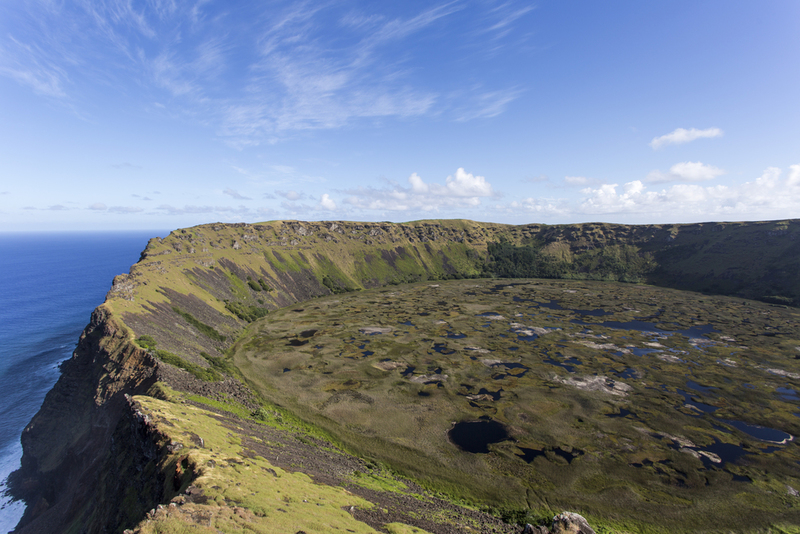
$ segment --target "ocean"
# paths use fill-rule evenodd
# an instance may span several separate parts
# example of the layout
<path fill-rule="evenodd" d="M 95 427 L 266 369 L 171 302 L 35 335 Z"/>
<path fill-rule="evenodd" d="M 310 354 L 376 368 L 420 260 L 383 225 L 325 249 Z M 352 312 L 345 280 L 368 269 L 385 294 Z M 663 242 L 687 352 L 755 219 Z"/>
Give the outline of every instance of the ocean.
<path fill-rule="evenodd" d="M 88 324 L 92 310 L 103 302 L 115 275 L 128 272 L 151 237 L 166 236 L 168 232 L 132 232 L 82 233 L 38 233 L 0 234 L 0 532 L 5 533 L 13 529 L 24 511 L 24 503 L 10 500 L 6 492 L 7 476 L 20 466 L 21 451 L 20 433 L 40 407 L 46 394 L 59 378 L 59 364 L 70 357 L 84 327 Z"/>

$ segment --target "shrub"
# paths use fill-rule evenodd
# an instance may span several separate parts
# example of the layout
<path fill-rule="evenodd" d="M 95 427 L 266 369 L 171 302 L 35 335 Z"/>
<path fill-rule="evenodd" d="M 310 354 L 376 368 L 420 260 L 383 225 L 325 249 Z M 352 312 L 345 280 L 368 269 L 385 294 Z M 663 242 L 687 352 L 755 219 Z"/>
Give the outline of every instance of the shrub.
<path fill-rule="evenodd" d="M 216 370 L 212 368 L 205 368 L 188 361 L 173 353 L 160 349 L 155 351 L 156 357 L 166 363 L 185 370 L 199 379 L 206 381 L 219 381 L 224 377 Z"/>
<path fill-rule="evenodd" d="M 149 351 L 155 349 L 157 345 L 156 340 L 152 336 L 148 335 L 143 335 L 136 339 L 136 343 L 142 348 Z"/>
<path fill-rule="evenodd" d="M 208 337 L 214 340 L 222 342 L 226 341 L 226 337 L 218 332 L 212 327 L 201 322 L 190 314 L 181 310 L 176 307 L 172 307 L 173 311 L 180 315 L 186 321 Z"/>
<path fill-rule="evenodd" d="M 237 302 L 226 302 L 225 308 L 242 320 L 248 322 L 252 322 L 265 316 L 268 314 L 269 310 L 266 308 L 255 306 L 250 306 Z"/>

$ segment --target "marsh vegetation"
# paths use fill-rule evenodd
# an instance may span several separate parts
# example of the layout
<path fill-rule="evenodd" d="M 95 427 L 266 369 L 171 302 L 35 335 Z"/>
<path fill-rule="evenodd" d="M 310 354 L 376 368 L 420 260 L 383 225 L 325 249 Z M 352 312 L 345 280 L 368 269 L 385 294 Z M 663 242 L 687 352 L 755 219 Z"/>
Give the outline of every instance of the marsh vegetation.
<path fill-rule="evenodd" d="M 749 529 L 784 523 L 800 524 L 800 451 L 794 436 L 800 435 L 800 312 L 793 308 L 638 285 L 603 282 L 529 279 L 509 281 L 469 280 L 415 284 L 333 295 L 281 309 L 253 323 L 233 347 L 235 364 L 261 395 L 323 429 L 347 449 L 373 459 L 447 494 L 507 510 L 576 510 L 609 523 L 636 530 L 665 527 L 669 530 Z"/>

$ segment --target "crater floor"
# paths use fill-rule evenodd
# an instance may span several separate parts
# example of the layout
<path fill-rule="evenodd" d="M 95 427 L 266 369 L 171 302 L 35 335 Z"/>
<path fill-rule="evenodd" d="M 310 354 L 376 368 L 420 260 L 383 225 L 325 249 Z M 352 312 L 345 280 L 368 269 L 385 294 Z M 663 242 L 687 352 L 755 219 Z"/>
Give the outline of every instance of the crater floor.
<path fill-rule="evenodd" d="M 800 452 L 795 436 L 800 435 L 800 317 L 798 310 L 749 301 L 631 284 L 556 280 L 461 280 L 437 283 L 422 283 L 335 295 L 281 309 L 254 323 L 234 346 L 234 362 L 262 396 L 326 430 L 350 450 L 385 463 L 431 486 L 497 506 L 575 509 L 613 521 L 668 525 L 671 530 L 702 528 L 745 530 L 784 522 L 800 524 Z M 451 429 L 471 421 L 494 421 L 503 429 L 476 451 L 453 442 Z M 478 432 L 495 425 L 471 425 Z"/>

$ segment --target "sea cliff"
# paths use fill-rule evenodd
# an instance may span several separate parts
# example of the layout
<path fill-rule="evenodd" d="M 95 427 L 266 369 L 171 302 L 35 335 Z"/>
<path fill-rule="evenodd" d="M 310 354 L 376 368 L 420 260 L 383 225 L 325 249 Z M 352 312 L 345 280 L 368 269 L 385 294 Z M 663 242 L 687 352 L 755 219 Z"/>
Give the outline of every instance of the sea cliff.
<path fill-rule="evenodd" d="M 71 359 L 63 364 L 62 376 L 22 435 L 22 468 L 11 477 L 12 492 L 29 503 L 18 532 L 111 532 L 132 529 L 147 532 L 142 520 L 159 518 L 158 505 L 202 503 L 211 493 L 209 485 L 200 499 L 190 489 L 221 460 L 204 455 L 211 438 L 193 434 L 192 427 L 169 422 L 181 419 L 180 403 L 191 407 L 187 420 L 212 425 L 213 411 L 191 404 L 193 396 L 238 406 L 248 415 L 260 405 L 235 369 L 226 366 L 226 351 L 249 324 L 273 310 L 334 293 L 420 281 L 504 275 L 522 264 L 545 266 L 551 276 L 635 281 L 794 305 L 800 303 L 798 242 L 800 220 L 772 222 L 626 226 L 605 224 L 512 226 L 461 221 L 423 221 L 405 224 L 283 221 L 258 224 L 212 224 L 174 231 L 165 239 L 152 239 L 130 272 L 116 277 L 104 303 L 95 310 Z M 234 522 L 236 505 L 252 515 L 255 510 L 220 495 L 218 516 Z M 483 515 L 474 520 L 487 528 L 507 528 Z M 352 518 L 381 526 L 354 513 L 340 518 L 343 526 Z M 349 498 L 338 493 L 328 498 L 344 506 Z M 253 466 L 266 472 L 277 469 L 255 460 Z M 359 464 L 354 471 L 373 473 Z"/>

